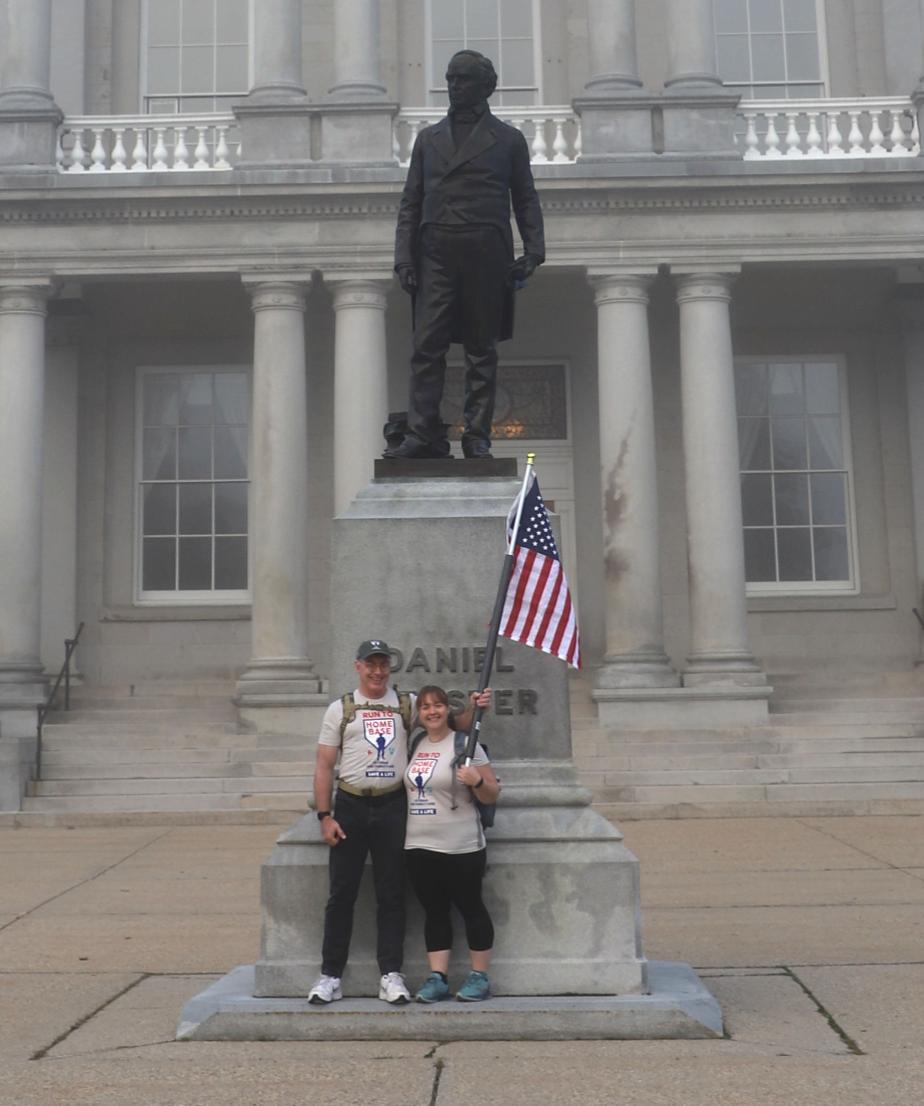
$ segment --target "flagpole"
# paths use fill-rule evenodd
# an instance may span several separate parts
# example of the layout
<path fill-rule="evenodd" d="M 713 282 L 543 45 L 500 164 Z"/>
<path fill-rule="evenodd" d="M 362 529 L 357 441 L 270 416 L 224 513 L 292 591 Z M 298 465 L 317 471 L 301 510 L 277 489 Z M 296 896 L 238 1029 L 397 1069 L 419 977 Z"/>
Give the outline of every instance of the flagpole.
<path fill-rule="evenodd" d="M 520 524 L 527 488 L 535 458 L 535 453 L 528 453 L 523 481 L 517 503 L 515 519 L 503 564 L 485 649 L 478 688 L 479 693 L 483 692 L 489 683 L 494 661 L 497 640 L 508 587 L 513 570 L 515 543 Z M 465 752 L 465 763 L 467 767 L 471 762 L 479 739 L 483 712 L 482 708 L 475 706 Z"/>

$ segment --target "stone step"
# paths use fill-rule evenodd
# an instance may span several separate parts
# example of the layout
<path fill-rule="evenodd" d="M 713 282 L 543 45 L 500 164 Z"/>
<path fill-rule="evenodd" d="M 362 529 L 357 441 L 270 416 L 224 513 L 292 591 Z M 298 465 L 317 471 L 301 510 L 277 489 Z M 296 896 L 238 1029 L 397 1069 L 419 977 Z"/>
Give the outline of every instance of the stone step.
<path fill-rule="evenodd" d="M 69 764 L 61 765 L 43 763 L 43 780 L 88 779 L 110 780 L 156 778 L 176 778 L 178 767 L 175 758 L 161 763 L 149 763 L 140 764 L 131 761 L 120 763 Z M 269 762 L 236 760 L 230 761 L 187 763 L 183 765 L 183 775 L 187 778 L 251 778 L 259 776 L 283 776 L 304 775 L 313 771 L 313 760 L 299 759 L 290 761 L 274 760 Z"/>
<path fill-rule="evenodd" d="M 72 731 L 87 731 L 96 726 L 102 725 L 111 728 L 121 724 L 128 730 L 133 730 L 137 725 L 160 726 L 167 730 L 180 726 L 203 725 L 210 727 L 217 725 L 236 726 L 237 716 L 232 706 L 198 706 L 138 709 L 81 709 L 50 714 L 47 721 L 65 726 Z"/>
<path fill-rule="evenodd" d="M 256 735 L 244 732 L 227 732 L 220 730 L 202 733 L 185 733 L 153 731 L 141 733 L 122 730 L 110 733 L 77 734 L 60 728 L 46 731 L 43 735 L 43 751 L 66 752 L 78 749 L 93 752 L 104 752 L 119 748 L 191 748 L 204 747 L 218 749 L 260 747 L 272 748 L 281 746 L 304 749 L 309 747 L 309 742 L 298 735 Z"/>
<path fill-rule="evenodd" d="M 787 704 L 787 710 L 774 710 L 769 715 L 771 726 L 795 726 L 816 724 L 821 716 L 830 723 L 842 720 L 847 723 L 878 725 L 897 723 L 912 725 L 916 723 L 920 726 L 924 711 L 924 703 L 920 706 L 906 705 L 888 710 L 883 710 L 872 704 L 865 705 L 861 708 L 846 710 L 808 710 L 801 707 L 794 709 L 792 704 Z"/>
<path fill-rule="evenodd" d="M 238 794 L 252 794 L 257 787 L 261 792 L 296 791 L 306 795 L 311 780 L 307 775 L 275 777 L 198 777 L 122 778 L 115 783 L 112 779 L 94 779 L 42 780 L 29 785 L 29 794 L 35 797 L 62 796 L 96 796 L 116 793 L 124 795 Z"/>
<path fill-rule="evenodd" d="M 230 748 L 226 749 L 178 748 L 158 748 L 136 749 L 129 747 L 119 747 L 108 751 L 94 750 L 82 755 L 78 749 L 43 753 L 43 773 L 60 772 L 68 768 L 99 764 L 125 764 L 139 766 L 149 764 L 227 764 L 261 762 L 265 760 L 301 762 L 305 760 L 305 751 L 297 748 Z"/>
<path fill-rule="evenodd" d="M 758 784 L 726 785 L 683 785 L 604 787 L 596 789 L 595 798 L 598 803 L 660 803 L 665 804 L 782 801 L 809 799 L 813 801 L 868 799 L 924 799 L 924 781 L 888 782 L 816 783 L 797 784 L 779 783 L 766 786 Z"/>
<path fill-rule="evenodd" d="M 646 820 L 799 817 L 891 816 L 924 814 L 924 799 L 865 798 L 857 799 L 814 799 L 809 795 L 798 799 L 772 802 L 760 800 L 703 802 L 687 800 L 680 802 L 630 802 L 594 803 L 594 809 L 618 826 L 626 822 Z"/>
<path fill-rule="evenodd" d="M 862 779 L 855 768 L 834 766 L 828 767 L 790 767 L 743 769 L 676 769 L 615 771 L 602 774 L 579 771 L 580 778 L 586 785 L 604 790 L 613 787 L 748 785 L 753 784 L 776 785 L 780 784 L 906 782 L 924 783 L 924 766 L 891 766 L 863 767 Z"/>
<path fill-rule="evenodd" d="M 242 804 L 241 796 L 230 794 L 143 795 L 127 795 L 115 793 L 103 796 L 73 796 L 29 797 L 23 798 L 23 810 L 27 812 L 56 812 L 149 811 L 166 812 L 170 811 L 239 810 Z"/>

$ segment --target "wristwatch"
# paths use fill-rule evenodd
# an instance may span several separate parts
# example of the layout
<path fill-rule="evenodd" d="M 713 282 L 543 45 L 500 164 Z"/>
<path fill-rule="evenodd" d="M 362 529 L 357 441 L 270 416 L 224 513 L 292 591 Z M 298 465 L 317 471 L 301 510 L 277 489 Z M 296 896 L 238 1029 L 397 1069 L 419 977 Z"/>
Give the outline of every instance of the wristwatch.
<path fill-rule="evenodd" d="M 318 821 L 321 822 L 327 817 L 331 817 L 331 811 L 317 811 L 316 814 Z"/>
<path fill-rule="evenodd" d="M 480 788 L 484 782 L 484 778 L 483 777 L 478 780 L 477 784 L 472 785 L 472 790 L 476 790 Z"/>

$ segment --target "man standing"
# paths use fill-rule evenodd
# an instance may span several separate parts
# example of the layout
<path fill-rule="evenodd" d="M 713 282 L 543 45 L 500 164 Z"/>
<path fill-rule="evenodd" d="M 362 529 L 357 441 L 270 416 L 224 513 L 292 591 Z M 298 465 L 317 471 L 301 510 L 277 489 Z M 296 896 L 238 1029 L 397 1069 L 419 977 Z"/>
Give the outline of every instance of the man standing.
<path fill-rule="evenodd" d="M 462 50 L 451 58 L 446 75 L 450 106 L 448 117 L 420 132 L 415 143 L 397 220 L 395 269 L 402 287 L 414 299 L 414 338 L 407 435 L 401 444 L 384 452 L 389 458 L 440 458 L 450 453 L 440 412 L 449 343 L 462 342 L 465 354 L 465 395 L 462 445 L 465 457 L 490 457 L 497 365 L 496 343 L 512 336 L 514 285 L 522 285 L 545 259 L 543 221 L 530 167 L 529 149 L 522 133 L 493 116 L 487 102 L 498 81 L 492 62 L 476 51 Z M 511 203 L 525 251 L 515 261 L 510 223 Z"/>
<path fill-rule="evenodd" d="M 393 1004 L 405 1004 L 411 999 L 401 972 L 405 924 L 404 847 L 407 805 L 403 775 L 406 769 L 408 736 L 416 709 L 416 696 L 390 688 L 391 657 L 388 645 L 381 638 L 363 641 L 357 649 L 355 665 L 359 688 L 328 706 L 323 720 L 317 749 L 314 782 L 315 805 L 323 839 L 330 847 L 329 864 L 330 891 L 325 913 L 321 974 L 309 993 L 309 1003 L 325 1004 L 342 998 L 341 977 L 347 962 L 352 932 L 354 907 L 367 855 L 371 855 L 377 908 L 377 958 L 381 974 L 378 998 Z M 464 730 L 471 723 L 471 708 L 457 715 L 455 724 Z M 340 757 L 336 802 L 332 803 L 334 771 Z M 474 699 L 484 708 L 491 702 L 489 690 Z"/>

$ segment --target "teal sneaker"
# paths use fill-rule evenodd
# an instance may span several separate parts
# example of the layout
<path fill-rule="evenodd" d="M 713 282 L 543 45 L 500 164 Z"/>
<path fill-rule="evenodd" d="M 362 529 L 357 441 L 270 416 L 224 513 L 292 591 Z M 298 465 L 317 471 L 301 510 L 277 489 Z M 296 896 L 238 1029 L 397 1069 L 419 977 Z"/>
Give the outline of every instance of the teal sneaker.
<path fill-rule="evenodd" d="M 491 993 L 487 973 L 472 970 L 466 978 L 456 994 L 456 1000 L 470 1002 L 482 1001 L 489 998 Z"/>
<path fill-rule="evenodd" d="M 426 980 L 418 991 L 415 997 L 417 1002 L 426 1003 L 433 1003 L 438 1002 L 449 997 L 449 986 L 439 973 L 433 972 Z"/>

